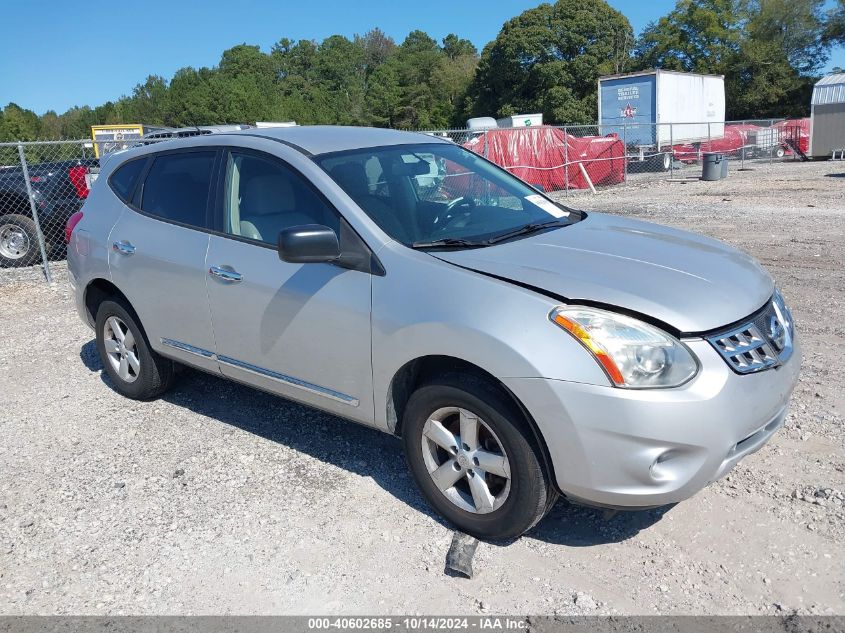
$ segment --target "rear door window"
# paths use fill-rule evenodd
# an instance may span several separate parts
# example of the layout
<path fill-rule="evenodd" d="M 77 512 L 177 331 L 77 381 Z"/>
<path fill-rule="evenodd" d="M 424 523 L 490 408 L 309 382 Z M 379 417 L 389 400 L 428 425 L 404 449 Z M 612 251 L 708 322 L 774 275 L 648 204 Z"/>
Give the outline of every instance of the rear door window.
<path fill-rule="evenodd" d="M 199 151 L 157 155 L 144 181 L 140 206 L 143 211 L 162 219 L 194 227 L 209 228 L 207 208 L 216 151 Z"/>
<path fill-rule="evenodd" d="M 126 204 L 130 201 L 139 177 L 146 162 L 145 158 L 130 161 L 118 167 L 109 179 L 109 184 L 116 195 Z"/>

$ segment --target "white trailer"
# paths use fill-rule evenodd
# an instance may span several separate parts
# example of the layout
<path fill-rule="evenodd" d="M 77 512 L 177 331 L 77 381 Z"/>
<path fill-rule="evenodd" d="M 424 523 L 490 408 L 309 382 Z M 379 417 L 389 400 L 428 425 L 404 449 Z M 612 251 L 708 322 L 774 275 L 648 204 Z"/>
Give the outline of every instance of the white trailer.
<path fill-rule="evenodd" d="M 725 104 L 724 77 L 720 75 L 709 75 L 660 70 L 601 77 L 598 81 L 598 105 L 601 134 L 617 133 L 630 146 L 661 148 L 677 144 L 702 142 L 724 136 Z"/>
<path fill-rule="evenodd" d="M 497 127 L 502 128 L 531 127 L 543 125 L 543 117 L 542 113 L 534 113 L 532 114 L 520 114 L 497 119 Z"/>

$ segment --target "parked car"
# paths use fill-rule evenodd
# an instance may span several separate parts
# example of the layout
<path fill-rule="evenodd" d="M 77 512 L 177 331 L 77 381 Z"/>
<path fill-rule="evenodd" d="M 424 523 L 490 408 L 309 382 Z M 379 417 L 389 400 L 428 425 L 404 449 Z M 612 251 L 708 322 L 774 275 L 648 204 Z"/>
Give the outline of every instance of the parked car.
<path fill-rule="evenodd" d="M 289 398 L 401 437 L 410 471 L 429 504 L 461 530 L 485 538 L 512 538 L 535 526 L 561 494 L 573 502 L 627 510 L 680 502 L 728 472 L 740 459 L 761 447 L 782 424 L 802 359 L 791 314 L 769 275 L 749 256 L 715 240 L 645 222 L 566 208 L 477 154 L 432 136 L 391 130 L 335 127 L 297 127 L 200 136 L 119 152 L 104 167 L 83 209 L 70 220 L 69 272 L 80 316 L 94 331 L 105 372 L 117 391 L 135 400 L 156 398 L 173 384 L 175 364 L 182 363 Z M 433 161 L 444 166 L 440 195 L 431 193 Z"/>
<path fill-rule="evenodd" d="M 69 217 L 80 209 L 89 192 L 86 174 L 99 163 L 96 159 L 80 159 L 67 161 L 36 163 L 28 166 L 30 188 L 49 254 L 64 247 L 64 228 Z M 23 171 L 20 166 L 0 168 L 0 267 L 32 265 L 40 256 L 38 238 Z"/>

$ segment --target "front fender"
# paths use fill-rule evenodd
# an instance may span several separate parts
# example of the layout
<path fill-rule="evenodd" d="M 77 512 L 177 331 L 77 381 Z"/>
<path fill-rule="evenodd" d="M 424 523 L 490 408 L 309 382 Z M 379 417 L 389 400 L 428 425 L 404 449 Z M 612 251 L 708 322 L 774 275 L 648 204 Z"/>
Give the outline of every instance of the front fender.
<path fill-rule="evenodd" d="M 548 315 L 558 302 L 539 293 L 444 262 L 425 253 L 413 251 L 394 243 L 378 254 L 388 274 L 373 278 L 373 306 L 372 313 L 374 394 L 377 425 L 387 428 L 386 412 L 390 385 L 397 371 L 410 361 L 426 356 L 437 355 L 454 357 L 472 363 L 501 380 L 509 378 L 548 378 L 608 386 L 608 378 L 593 357 L 571 336 L 550 321 Z"/>

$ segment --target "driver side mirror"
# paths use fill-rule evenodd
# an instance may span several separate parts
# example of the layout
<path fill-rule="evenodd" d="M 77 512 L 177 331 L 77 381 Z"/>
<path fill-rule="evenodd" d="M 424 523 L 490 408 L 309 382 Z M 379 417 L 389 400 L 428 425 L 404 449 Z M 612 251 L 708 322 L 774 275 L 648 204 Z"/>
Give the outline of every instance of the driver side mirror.
<path fill-rule="evenodd" d="M 291 263 L 308 263 L 331 262 L 337 260 L 340 256 L 340 248 L 337 234 L 329 227 L 316 224 L 310 224 L 291 227 L 281 230 L 278 239 L 278 255 L 281 260 Z"/>

